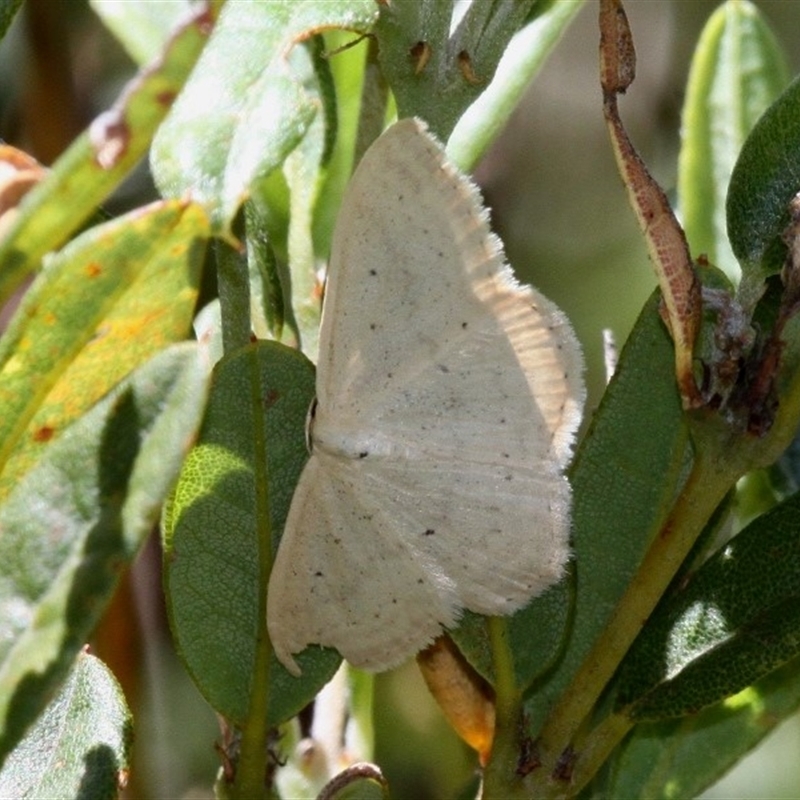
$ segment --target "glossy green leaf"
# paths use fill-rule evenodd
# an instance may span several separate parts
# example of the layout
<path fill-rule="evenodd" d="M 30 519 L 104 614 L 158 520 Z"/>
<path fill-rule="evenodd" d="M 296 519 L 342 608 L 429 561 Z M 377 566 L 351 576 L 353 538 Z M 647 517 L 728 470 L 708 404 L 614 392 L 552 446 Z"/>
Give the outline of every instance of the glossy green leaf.
<path fill-rule="evenodd" d="M 511 40 L 503 53 L 491 82 L 459 118 L 447 142 L 448 157 L 464 171 L 471 172 L 490 145 L 505 126 L 520 100 L 583 5 L 583 0 L 557 0 L 550 3 L 540 3 L 535 7 L 536 15 Z"/>
<path fill-rule="evenodd" d="M 634 719 L 656 719 L 692 713 L 735 694 L 800 653 L 800 498 L 797 494 L 768 513 L 760 516 L 703 564 L 685 589 L 661 604 L 623 663 L 616 705 Z"/>
<path fill-rule="evenodd" d="M 592 796 L 612 798 L 648 797 L 685 798 L 694 797 L 715 782 L 743 756 L 751 750 L 781 722 L 800 708 L 800 660 L 796 659 L 766 676 L 744 691 L 697 714 L 678 719 L 637 725 L 617 756 L 592 785 Z"/>
<path fill-rule="evenodd" d="M 9 756 L 0 774 L 0 797 L 50 800 L 50 798 L 80 798 L 84 800 L 114 800 L 127 779 L 132 733 L 132 719 L 119 685 L 107 667 L 98 659 L 84 652 L 80 653 L 66 680 L 40 717 Z"/>
<path fill-rule="evenodd" d="M 139 210 L 88 231 L 51 259 L 23 300 L 0 344 L 0 463 L 3 469 L 0 496 L 4 495 L 64 428 L 93 404 L 129 372 L 171 342 L 186 338 L 195 304 L 208 220 L 199 206 L 171 200 Z"/>
<path fill-rule="evenodd" d="M 200 4 L 171 35 L 160 59 L 137 75 L 127 86 L 114 106 L 95 120 L 87 132 L 81 135 L 57 161 L 48 177 L 24 197 L 13 222 L 0 241 L 0 306 L 4 303 L 26 275 L 38 269 L 44 254 L 60 247 L 132 170 L 149 146 L 154 132 L 165 116 L 200 54 L 213 23 L 211 8 Z"/>
<path fill-rule="evenodd" d="M 302 138 L 320 106 L 319 98 L 304 85 L 302 75 L 310 57 L 302 41 L 326 28 L 336 27 L 367 33 L 378 12 L 374 0 L 340 0 L 336 3 L 314 0 L 254 3 L 243 0 L 229 0 L 220 16 L 217 28 L 193 75 L 155 139 L 150 161 L 158 187 L 166 196 L 183 196 L 187 191 L 208 207 L 216 230 L 226 234 L 234 214 L 249 194 L 254 181 L 263 179 L 280 166 Z"/>
<path fill-rule="evenodd" d="M 571 472 L 573 491 L 573 544 L 575 567 L 575 603 L 567 642 L 555 670 L 539 685 L 525 707 L 535 727 L 541 725 L 550 707 L 568 683 L 601 632 L 665 516 L 686 463 L 687 436 L 674 376 L 671 340 L 657 312 L 657 299 L 655 295 L 643 310 L 621 354 L 617 370 L 579 447 Z M 546 604 L 537 624 L 548 624 Z M 533 600 L 532 607 L 553 601 L 546 597 Z M 537 616 L 533 612 L 529 618 L 532 625 Z"/>
<path fill-rule="evenodd" d="M 125 0 L 90 0 L 90 6 L 123 45 L 130 56 L 139 66 L 143 66 L 155 60 L 163 48 L 170 34 L 192 10 L 191 0 L 149 0 L 143 3 L 132 3 Z"/>
<path fill-rule="evenodd" d="M 200 422 L 207 383 L 207 369 L 202 351 L 190 343 L 171 347 L 146 364 L 73 425 L 46 452 L 42 459 L 23 477 L 0 508 L 0 758 L 13 748 L 50 699 L 102 614 L 119 577 L 157 521 L 163 500 L 178 474 L 186 450 Z"/>
<path fill-rule="evenodd" d="M 254 693 L 269 690 L 269 724 L 276 724 L 297 713 L 332 675 L 341 660 L 335 651 L 310 648 L 297 658 L 304 674 L 295 680 L 272 655 L 266 674 L 255 674 L 258 639 L 266 634 L 266 584 L 272 552 L 276 550 L 294 488 L 307 457 L 304 433 L 305 416 L 314 393 L 314 369 L 302 354 L 271 341 L 245 347 L 222 359 L 215 369 L 210 400 L 197 445 L 189 454 L 173 497 L 165 513 L 165 589 L 173 633 L 179 653 L 207 702 L 226 718 L 239 724 L 248 716 Z"/>
<path fill-rule="evenodd" d="M 463 112 L 484 90 L 492 80 L 501 57 L 513 35 L 522 27 L 535 4 L 535 0 L 519 0 L 513 3 L 471 3 L 450 35 L 454 3 L 437 0 L 422 0 L 418 2 L 383 3 L 375 33 L 378 39 L 380 65 L 397 101 L 398 117 L 418 116 L 425 119 L 436 136 L 446 141 Z"/>
<path fill-rule="evenodd" d="M 800 78 L 796 78 L 759 120 L 744 144 L 732 174 L 726 208 L 728 233 L 733 252 L 741 263 L 744 274 L 753 273 L 753 280 L 778 271 L 782 265 L 784 250 L 780 238 L 788 221 L 788 204 L 800 189 Z"/>
<path fill-rule="evenodd" d="M 786 87 L 789 77 L 785 56 L 766 22 L 756 6 L 746 0 L 728 0 L 717 9 L 709 19 L 694 52 L 683 111 L 682 146 L 680 154 L 678 192 L 682 220 L 693 255 L 703 254 L 734 281 L 738 280 L 741 269 L 728 244 L 725 211 L 725 200 L 731 173 L 744 140 L 760 116 Z"/>

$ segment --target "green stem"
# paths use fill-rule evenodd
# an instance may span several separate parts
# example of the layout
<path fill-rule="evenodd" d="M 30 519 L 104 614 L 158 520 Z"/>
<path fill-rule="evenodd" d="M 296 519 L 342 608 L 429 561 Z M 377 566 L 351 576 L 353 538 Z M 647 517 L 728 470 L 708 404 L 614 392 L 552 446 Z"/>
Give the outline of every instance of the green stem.
<path fill-rule="evenodd" d="M 571 779 L 569 790 L 570 795 L 577 795 L 583 788 L 595 775 L 611 754 L 635 724 L 626 715 L 612 714 L 599 723 L 586 737 L 576 739 L 574 744 L 575 750 L 580 756 L 576 763 Z"/>
<path fill-rule="evenodd" d="M 521 693 L 516 681 L 513 656 L 508 640 L 508 624 L 506 618 L 490 617 L 486 623 L 492 649 L 495 679 L 495 731 L 491 756 L 484 775 L 483 800 L 507 800 L 527 798 L 527 793 L 521 779 L 516 773 L 520 753 L 521 715 Z"/>
<path fill-rule="evenodd" d="M 246 257 L 232 248 L 227 242 L 216 240 L 216 251 L 218 291 L 220 300 L 223 346 L 226 354 L 246 345 L 250 342 L 251 327 L 250 318 L 250 296 L 249 277 Z"/>
<path fill-rule="evenodd" d="M 716 453 L 708 457 L 705 448 L 700 447 L 688 478 L 669 515 L 650 547 L 633 579 L 619 601 L 605 629 L 545 722 L 538 744 L 543 767 L 532 775 L 536 796 L 549 796 L 554 789 L 550 777 L 560 756 L 569 746 L 577 744 L 576 735 L 624 656 L 682 564 L 708 520 L 732 484 L 741 473 L 739 459 L 727 460 Z"/>
<path fill-rule="evenodd" d="M 768 435 L 760 439 L 732 432 L 725 423 L 709 415 L 695 417 L 692 425 L 695 456 L 691 471 L 667 518 L 653 541 L 636 574 L 618 603 L 606 627 L 546 720 L 537 744 L 543 767 L 534 771 L 526 782 L 528 790 L 537 798 L 573 796 L 586 784 L 630 728 L 630 722 L 622 715 L 612 715 L 592 729 L 587 727 L 589 716 L 618 666 L 726 494 L 740 476 L 752 469 L 772 463 L 791 441 L 800 411 L 800 379 L 795 379 L 786 386 L 775 423 Z M 569 746 L 578 757 L 569 783 L 553 779 L 554 769 Z"/>

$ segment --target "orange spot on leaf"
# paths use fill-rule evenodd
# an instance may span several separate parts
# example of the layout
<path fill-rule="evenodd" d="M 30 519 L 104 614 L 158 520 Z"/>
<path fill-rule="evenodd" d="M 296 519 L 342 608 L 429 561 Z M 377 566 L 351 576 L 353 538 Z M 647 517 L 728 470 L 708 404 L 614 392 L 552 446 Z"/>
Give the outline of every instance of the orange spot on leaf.
<path fill-rule="evenodd" d="M 163 91 L 156 94 L 156 102 L 165 106 L 171 106 L 177 94 L 173 91 Z"/>
<path fill-rule="evenodd" d="M 34 441 L 42 443 L 51 440 L 55 434 L 55 429 L 50 426 L 43 426 L 34 431 L 33 436 Z"/>

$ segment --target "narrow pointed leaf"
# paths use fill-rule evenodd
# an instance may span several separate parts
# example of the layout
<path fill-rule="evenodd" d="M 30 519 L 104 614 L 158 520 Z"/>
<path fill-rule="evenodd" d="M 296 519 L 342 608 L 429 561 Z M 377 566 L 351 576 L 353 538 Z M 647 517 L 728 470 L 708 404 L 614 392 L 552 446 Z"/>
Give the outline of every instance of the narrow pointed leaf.
<path fill-rule="evenodd" d="M 652 723 L 639 723 L 617 756 L 593 786 L 594 796 L 615 798 L 664 796 L 664 787 L 669 787 L 670 797 L 695 797 L 716 781 L 767 736 L 780 723 L 800 709 L 800 660 L 796 659 L 763 678 L 747 689 L 694 715 Z"/>
<path fill-rule="evenodd" d="M 785 56 L 757 7 L 746 0 L 730 0 L 720 6 L 708 20 L 694 53 L 683 111 L 682 142 L 679 164 L 679 202 L 682 220 L 693 255 L 703 254 L 733 280 L 738 281 L 740 270 L 727 239 L 725 203 L 730 176 L 743 142 L 760 116 L 787 86 L 789 77 Z"/>
<path fill-rule="evenodd" d="M 186 337 L 195 303 L 207 225 L 206 217 L 198 206 L 171 201 L 155 204 L 88 231 L 52 258 L 24 299 L 0 344 L 0 460 L 0 497 L 6 493 L 45 448 L 78 416 L 91 406 L 130 371 L 169 343 Z"/>
<path fill-rule="evenodd" d="M 258 641 L 265 633 L 267 571 L 262 568 L 276 549 L 297 480 L 307 458 L 304 431 L 306 413 L 314 393 L 314 369 L 302 354 L 273 342 L 262 342 L 244 348 L 222 359 L 215 369 L 209 404 L 197 444 L 187 458 L 178 484 L 164 515 L 165 585 L 169 615 L 177 649 L 200 691 L 213 708 L 229 720 L 241 724 L 248 716 L 253 693 L 270 688 L 268 724 L 276 724 L 297 713 L 332 675 L 341 660 L 335 651 L 311 648 L 298 657 L 303 673 L 298 681 L 272 655 L 266 675 L 254 674 Z"/>
<path fill-rule="evenodd" d="M 175 479 L 201 417 L 207 378 L 205 359 L 196 345 L 182 344 L 166 350 L 135 373 L 66 432 L 16 486 L 0 509 L 0 760 L 13 748 L 50 699 L 99 619 L 119 577 L 157 521 L 163 500 Z"/>
<path fill-rule="evenodd" d="M 781 268 L 785 250 L 780 239 L 788 221 L 788 204 L 800 189 L 800 78 L 796 78 L 760 119 L 744 144 L 732 174 L 726 208 L 728 233 L 732 249 L 741 264 L 744 272 L 751 271 L 755 278 L 776 272 Z"/>
<path fill-rule="evenodd" d="M 163 119 L 199 56 L 214 22 L 213 5 L 201 2 L 171 35 L 161 57 L 144 69 L 129 83 L 112 108 L 97 118 L 57 161 L 48 177 L 27 195 L 20 206 L 18 215 L 0 242 L 0 306 L 4 303 L 26 275 L 38 269 L 45 253 L 61 247 L 71 234 L 84 222 L 131 171 L 149 147 L 154 132 Z"/>
<path fill-rule="evenodd" d="M 86 653 L 80 653 L 67 679 L 41 716 L 10 755 L 0 773 L 0 798 L 92 798 L 96 800 L 114 800 L 127 779 L 132 735 L 132 719 L 119 685 L 107 667 L 98 659 Z"/>
<path fill-rule="evenodd" d="M 492 81 L 459 118 L 447 142 L 448 157 L 464 171 L 469 174 L 506 124 L 520 100 L 583 5 L 585 0 L 558 1 L 543 5 L 543 10 L 514 35 L 503 53 Z"/>
<path fill-rule="evenodd" d="M 685 589 L 659 607 L 623 663 L 617 705 L 635 719 L 656 719 L 694 713 L 705 707 L 733 695 L 800 654 L 800 495 L 795 496 L 758 518 L 701 566 Z"/>
<path fill-rule="evenodd" d="M 319 113 L 311 121 L 304 136 L 283 163 L 281 173 L 255 186 L 248 221 L 253 221 L 268 234 L 267 240 L 282 263 L 288 265 L 291 278 L 284 268 L 280 274 L 290 336 L 285 343 L 292 344 L 293 339 L 302 343 L 303 352 L 312 360 L 316 358 L 320 313 L 320 299 L 317 257 L 313 232 L 313 226 L 319 192 L 331 153 L 331 145 L 337 135 L 335 98 L 330 98 L 333 91 L 328 57 L 323 53 L 321 37 L 308 44 L 305 62 L 296 64 L 296 76 L 310 96 L 316 92 L 321 107 L 326 113 Z M 293 303 L 288 303 L 290 286 Z"/>

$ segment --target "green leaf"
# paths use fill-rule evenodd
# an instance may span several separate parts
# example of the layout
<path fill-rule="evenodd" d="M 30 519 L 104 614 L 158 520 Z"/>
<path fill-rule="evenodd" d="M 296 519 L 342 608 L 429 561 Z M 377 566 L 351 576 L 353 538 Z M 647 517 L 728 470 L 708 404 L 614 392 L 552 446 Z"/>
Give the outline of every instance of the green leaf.
<path fill-rule="evenodd" d="M 764 276 L 778 271 L 782 266 L 785 249 L 780 238 L 788 222 L 788 204 L 800 188 L 800 78 L 796 78 L 759 120 L 744 144 L 732 174 L 726 208 L 728 233 L 733 251 L 740 262 L 745 276 L 751 271 L 754 282 L 763 280 Z"/>
<path fill-rule="evenodd" d="M 760 116 L 785 88 L 789 79 L 788 67 L 782 50 L 757 7 L 746 0 L 728 0 L 709 18 L 694 53 L 684 102 L 678 189 L 682 219 L 692 253 L 706 255 L 709 261 L 724 271 L 733 282 L 738 282 L 740 268 L 727 240 L 725 203 L 731 172 L 746 137 Z"/>
<path fill-rule="evenodd" d="M 674 376 L 671 339 L 657 312 L 657 294 L 643 310 L 621 354 L 617 370 L 582 441 L 570 474 L 573 488 L 573 548 L 575 555 L 575 603 L 568 638 L 556 668 L 540 683 L 525 709 L 536 727 L 542 724 L 548 711 L 581 664 L 605 625 L 664 519 L 687 462 L 687 436 Z M 530 613 L 530 624 L 548 625 L 547 603 L 553 601 L 546 596 L 533 601 L 532 608 L 544 604 L 537 624 L 535 611 Z"/>
<path fill-rule="evenodd" d="M 800 708 L 800 660 L 795 659 L 742 692 L 699 713 L 678 719 L 637 725 L 618 755 L 592 787 L 594 796 L 614 798 L 641 797 L 693 798 L 716 781 L 781 722 Z"/>
<path fill-rule="evenodd" d="M 210 399 L 198 442 L 186 460 L 178 485 L 164 516 L 165 588 L 172 629 L 178 651 L 206 700 L 224 717 L 240 724 L 246 719 L 261 681 L 270 685 L 268 724 L 276 724 L 297 713 L 332 675 L 341 660 L 335 651 L 310 648 L 299 656 L 303 678 L 295 679 L 271 656 L 267 675 L 254 675 L 259 636 L 266 635 L 266 583 L 272 554 L 276 549 L 296 483 L 307 458 L 303 424 L 314 393 L 314 370 L 302 354 L 273 342 L 263 342 L 240 349 L 216 365 Z"/>
<path fill-rule="evenodd" d="M 135 166 L 149 146 L 153 133 L 166 114 L 173 98 L 180 90 L 205 43 L 213 18 L 207 8 L 201 6 L 172 33 L 161 58 L 150 67 L 141 71 L 129 84 L 111 109 L 98 117 L 58 160 L 49 175 L 23 198 L 13 222 L 0 241 L 0 306 L 4 304 L 26 275 L 38 269 L 43 255 L 61 246 Z"/>
<path fill-rule="evenodd" d="M 533 20 L 515 34 L 502 54 L 492 81 L 459 118 L 447 142 L 448 157 L 464 171 L 471 172 L 485 152 L 506 124 L 524 94 L 554 48 L 583 5 L 583 0 L 556 1 L 548 3 L 540 3 L 535 6 L 536 15 Z"/>
<path fill-rule="evenodd" d="M 254 189 L 253 202 L 258 218 L 257 222 L 267 230 L 272 247 L 286 256 L 291 276 L 281 274 L 285 290 L 286 310 L 292 312 L 290 319 L 295 334 L 287 343 L 296 338 L 302 342 L 302 349 L 309 358 L 316 359 L 320 314 L 320 292 L 317 272 L 318 264 L 314 245 L 313 228 L 315 209 L 326 164 L 330 157 L 329 147 L 331 138 L 336 136 L 335 108 L 332 121 L 329 115 L 318 114 L 312 119 L 304 136 L 285 160 L 279 179 L 260 183 Z M 296 65 L 297 77 L 310 97 L 315 91 L 319 96 L 318 102 L 327 110 L 325 87 L 329 86 L 331 81 L 328 63 L 321 50 L 322 40 L 317 36 L 309 46 L 305 63 Z M 294 302 L 288 303 L 289 286 Z M 256 221 L 252 213 L 249 220 Z M 275 213 L 276 208 L 285 213 Z"/>
<path fill-rule="evenodd" d="M 80 653 L 67 679 L 44 712 L 9 756 L 0 774 L 0 798 L 77 798 L 99 800 L 117 798 L 121 787 L 125 785 L 129 764 L 129 753 L 132 737 L 132 719 L 119 686 L 111 672 L 100 660 L 86 653 Z"/>
<path fill-rule="evenodd" d="M 654 720 L 691 713 L 733 695 L 800 653 L 800 494 L 758 518 L 703 564 L 686 588 L 660 605 L 623 663 L 616 706 L 636 720 Z"/>
<path fill-rule="evenodd" d="M 395 97 L 400 118 L 415 116 L 423 118 L 439 139 L 446 141 L 463 112 L 484 90 L 492 80 L 501 57 L 513 35 L 523 26 L 536 0 L 519 0 L 513 3 L 471 3 L 450 35 L 454 4 L 440 0 L 422 0 L 418 2 L 397 2 L 383 4 L 375 33 L 378 39 L 380 64 Z"/>
<path fill-rule="evenodd" d="M 336 117 L 335 130 L 335 144 L 325 165 L 324 182 L 315 206 L 313 225 L 316 252 L 327 258 L 340 201 L 352 173 L 357 139 L 366 134 L 359 118 L 365 107 L 375 107 L 374 112 L 380 114 L 380 129 L 386 116 L 386 98 L 382 92 L 377 100 L 370 93 L 376 91 L 375 85 L 389 93 L 375 64 L 368 61 L 362 48 L 349 46 L 354 41 L 351 32 L 333 30 L 325 33 L 324 40 L 327 52 L 336 54 L 327 58 L 333 85 Z M 368 72 L 371 80 L 365 79 Z"/>
<path fill-rule="evenodd" d="M 94 628 L 114 590 L 121 570 L 131 561 L 158 518 L 161 505 L 177 475 L 187 447 L 199 424 L 206 391 L 207 369 L 202 352 L 193 344 L 175 345 L 146 364 L 71 427 L 47 451 L 39 463 L 24 476 L 0 508 L 0 760 L 13 748 L 50 698 Z"/>
<path fill-rule="evenodd" d="M 208 220 L 198 206 L 182 202 L 157 203 L 87 231 L 52 258 L 26 295 L 0 343 L 0 466 L 0 497 L 9 491 L 46 446 L 50 445 L 70 423 L 92 405 L 129 372 L 171 342 L 186 337 L 195 303 Z"/>
<path fill-rule="evenodd" d="M 250 192 L 253 181 L 262 180 L 281 165 L 304 136 L 319 107 L 319 97 L 307 89 L 297 71 L 306 69 L 309 54 L 299 43 L 326 28 L 336 27 L 368 32 L 376 16 L 375 0 L 338 0 L 334 3 L 317 0 L 253 3 L 242 0 L 229 0 L 222 12 L 216 30 L 193 75 L 152 144 L 151 165 L 157 184 L 164 195 L 178 197 L 190 190 L 194 198 L 208 207 L 215 231 L 226 235 L 232 218 Z"/>

